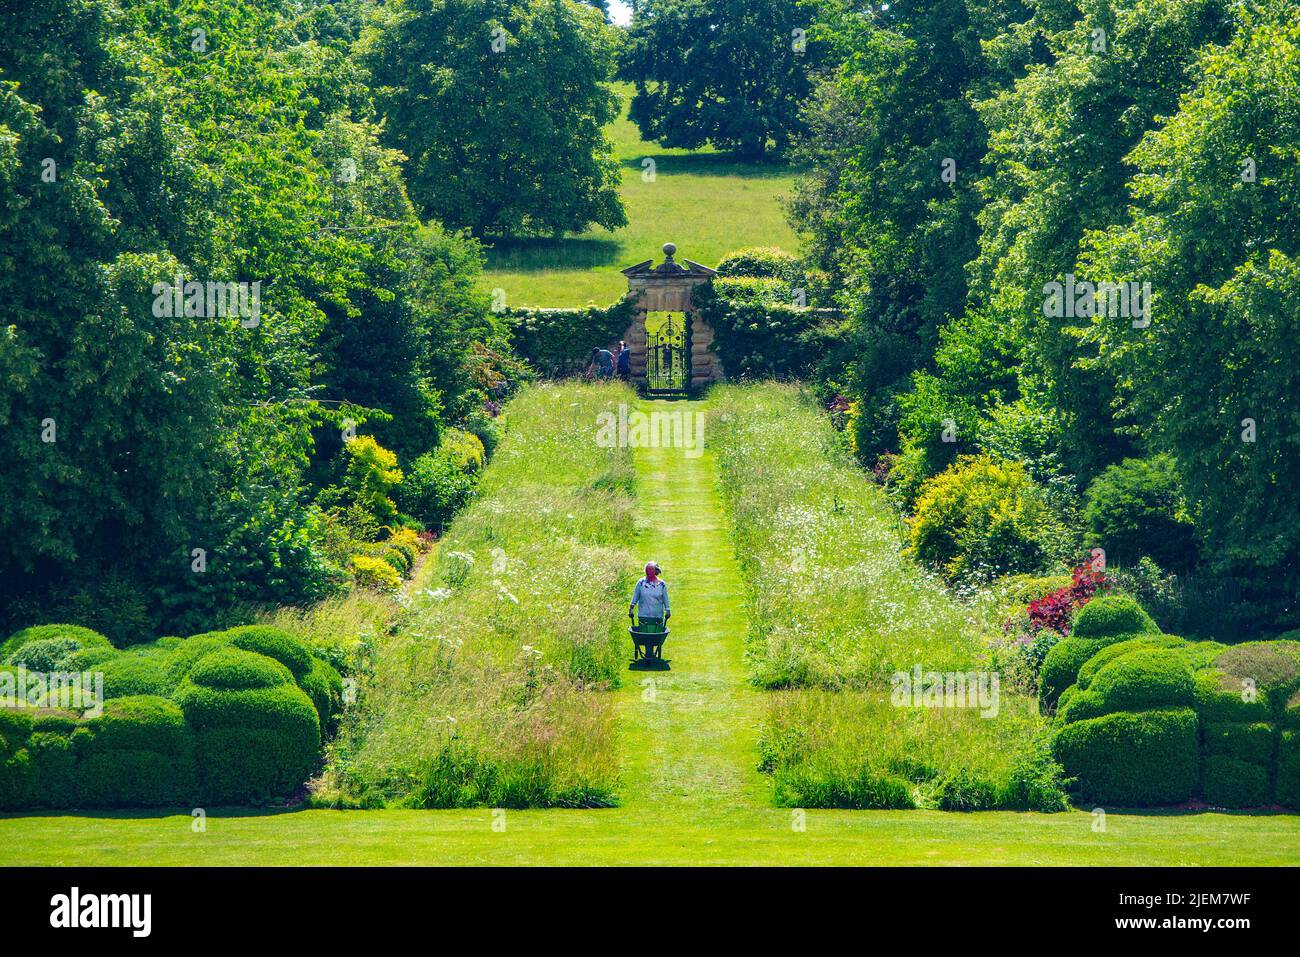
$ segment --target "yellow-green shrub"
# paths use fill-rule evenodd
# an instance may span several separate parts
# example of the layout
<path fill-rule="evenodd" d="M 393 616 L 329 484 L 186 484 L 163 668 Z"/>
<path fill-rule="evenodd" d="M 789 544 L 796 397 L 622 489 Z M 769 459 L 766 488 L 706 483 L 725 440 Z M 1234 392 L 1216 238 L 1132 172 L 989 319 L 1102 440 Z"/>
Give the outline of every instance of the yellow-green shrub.
<path fill-rule="evenodd" d="M 949 578 L 986 577 L 1014 570 L 1037 570 L 1045 566 L 1053 556 L 1063 532 L 1036 485 L 1020 463 L 1000 462 L 986 456 L 965 456 L 924 484 L 909 523 L 910 553 L 921 561 L 940 570 Z"/>
<path fill-rule="evenodd" d="M 397 569 L 383 559 L 365 555 L 353 555 L 350 560 L 352 574 L 357 585 L 387 592 L 397 591 L 401 586 L 401 576 Z"/>

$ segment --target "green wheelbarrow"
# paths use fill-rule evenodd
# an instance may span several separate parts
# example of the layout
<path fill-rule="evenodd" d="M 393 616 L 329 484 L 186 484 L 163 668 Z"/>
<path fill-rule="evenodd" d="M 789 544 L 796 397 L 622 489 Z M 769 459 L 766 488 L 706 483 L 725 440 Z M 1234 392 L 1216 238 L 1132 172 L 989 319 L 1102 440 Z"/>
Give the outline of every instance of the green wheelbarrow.
<path fill-rule="evenodd" d="M 669 670 L 668 661 L 662 657 L 663 646 L 669 634 L 669 630 L 662 619 L 643 619 L 629 627 L 628 631 L 634 643 L 634 659 L 629 667 L 633 670 Z"/>

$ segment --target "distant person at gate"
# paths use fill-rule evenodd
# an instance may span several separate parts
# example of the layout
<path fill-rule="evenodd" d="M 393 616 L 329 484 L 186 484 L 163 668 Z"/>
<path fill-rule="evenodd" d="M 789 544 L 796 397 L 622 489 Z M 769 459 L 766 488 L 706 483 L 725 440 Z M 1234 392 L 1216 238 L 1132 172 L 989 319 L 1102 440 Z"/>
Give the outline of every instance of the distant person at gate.
<path fill-rule="evenodd" d="M 629 618 L 633 618 L 634 609 L 640 625 L 651 631 L 661 630 L 671 613 L 666 583 L 659 577 L 661 570 L 658 562 L 647 562 L 644 576 L 636 584 L 629 607 Z"/>
<path fill-rule="evenodd" d="M 587 371 L 588 377 L 594 373 L 597 378 L 606 379 L 612 378 L 614 370 L 614 356 L 608 349 L 592 348 L 591 362 Z"/>
<path fill-rule="evenodd" d="M 630 366 L 630 351 L 627 347 L 625 342 L 620 339 L 616 363 L 617 374 L 619 378 L 625 381 L 630 380 L 631 367 Z"/>

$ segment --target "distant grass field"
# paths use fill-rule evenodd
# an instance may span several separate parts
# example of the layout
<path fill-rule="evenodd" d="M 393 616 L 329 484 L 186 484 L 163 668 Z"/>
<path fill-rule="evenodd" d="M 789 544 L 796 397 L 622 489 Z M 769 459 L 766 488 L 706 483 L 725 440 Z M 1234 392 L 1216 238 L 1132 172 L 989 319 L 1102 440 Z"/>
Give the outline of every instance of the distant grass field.
<path fill-rule="evenodd" d="M 660 247 L 669 240 L 678 246 L 678 256 L 712 266 L 726 253 L 742 246 L 769 245 L 797 252 L 798 239 L 787 223 L 779 200 L 790 192 L 794 176 L 789 167 L 779 163 L 747 164 L 711 150 L 689 151 L 665 148 L 642 140 L 635 125 L 626 117 L 632 86 L 616 84 L 624 102 L 623 112 L 609 130 L 624 174 L 621 190 L 630 225 L 614 232 L 599 227 L 576 236 L 501 244 L 490 251 L 485 281 L 489 287 L 504 289 L 508 306 L 578 306 L 591 301 L 603 305 L 616 300 L 627 288 L 619 270 L 647 258 L 661 258 Z M 655 161 L 655 180 L 645 181 L 643 160 Z"/>

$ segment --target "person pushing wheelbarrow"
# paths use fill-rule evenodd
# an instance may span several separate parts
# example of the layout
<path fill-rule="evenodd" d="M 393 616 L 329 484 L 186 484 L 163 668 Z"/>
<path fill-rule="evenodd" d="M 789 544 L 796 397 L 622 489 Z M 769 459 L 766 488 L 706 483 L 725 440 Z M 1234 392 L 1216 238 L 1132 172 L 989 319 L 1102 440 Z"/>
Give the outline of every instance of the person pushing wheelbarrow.
<path fill-rule="evenodd" d="M 662 657 L 662 646 L 668 634 L 666 623 L 671 616 L 671 611 L 666 583 L 660 577 L 661 569 L 658 563 L 651 561 L 646 564 L 644 576 L 636 584 L 629 607 L 629 617 L 633 623 L 629 630 L 635 645 L 636 660 L 632 663 L 634 667 L 665 668 L 666 664 Z"/>

